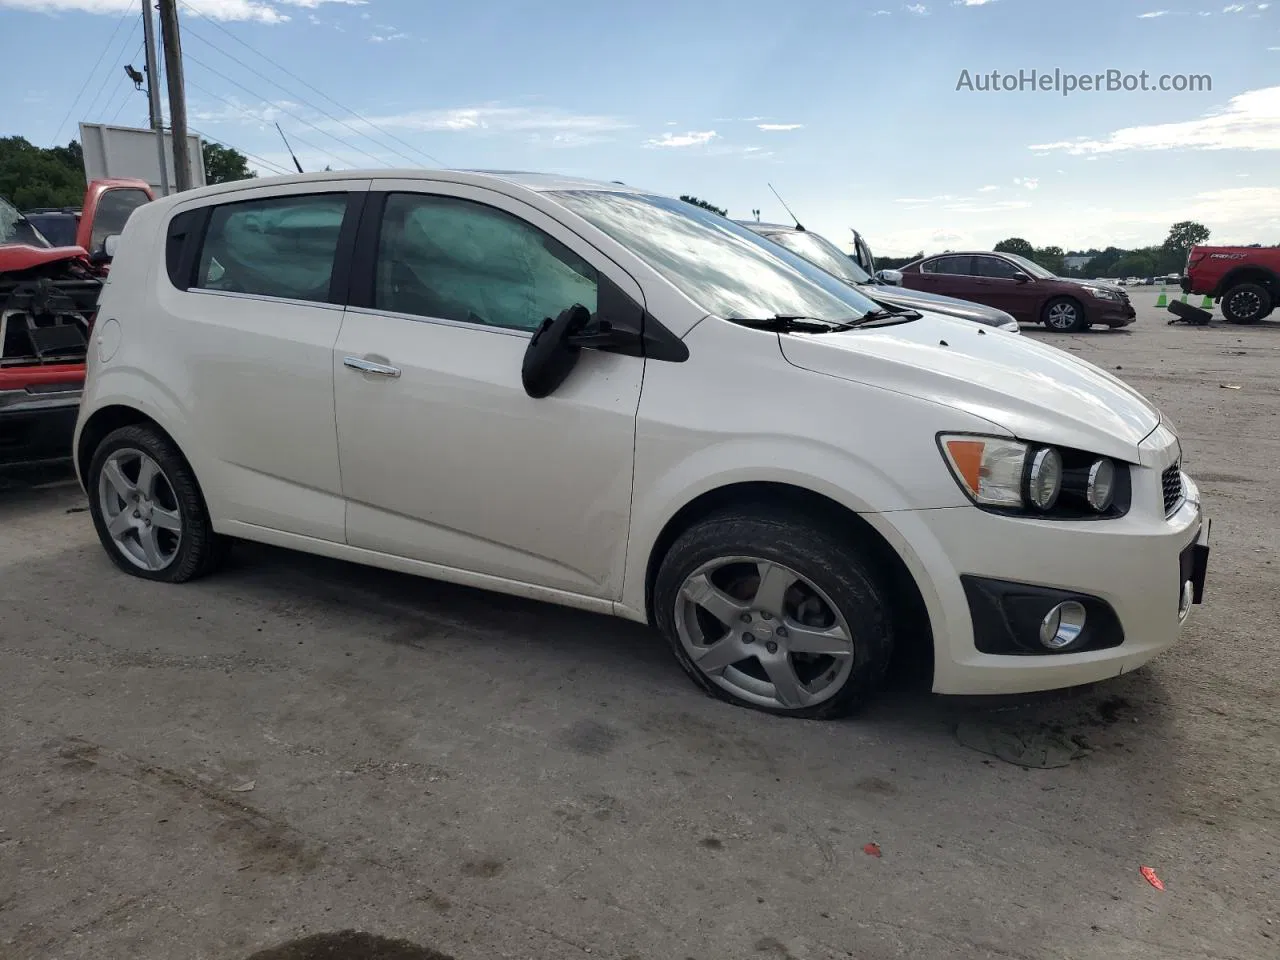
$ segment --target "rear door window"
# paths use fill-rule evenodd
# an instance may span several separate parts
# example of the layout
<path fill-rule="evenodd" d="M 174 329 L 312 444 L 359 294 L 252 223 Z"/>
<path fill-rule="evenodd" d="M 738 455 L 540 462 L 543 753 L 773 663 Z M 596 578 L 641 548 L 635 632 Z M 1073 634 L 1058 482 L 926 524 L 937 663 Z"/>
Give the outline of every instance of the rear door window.
<path fill-rule="evenodd" d="M 989 278 L 1007 279 L 1012 280 L 1019 269 L 1007 260 L 996 257 L 973 257 L 974 275 Z"/>
<path fill-rule="evenodd" d="M 194 288 L 306 301 L 327 302 L 341 228 L 348 202 L 346 192 L 275 197 L 216 206 L 212 211 L 202 247 Z"/>
<path fill-rule="evenodd" d="M 965 256 L 944 256 L 925 262 L 920 269 L 925 273 L 954 275 L 969 275 L 971 257 Z"/>

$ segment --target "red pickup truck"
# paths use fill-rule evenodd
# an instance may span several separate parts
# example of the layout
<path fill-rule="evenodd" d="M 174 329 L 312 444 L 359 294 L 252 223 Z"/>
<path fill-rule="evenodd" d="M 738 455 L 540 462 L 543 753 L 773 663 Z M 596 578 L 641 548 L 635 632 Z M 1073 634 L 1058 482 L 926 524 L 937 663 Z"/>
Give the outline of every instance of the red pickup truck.
<path fill-rule="evenodd" d="M 135 208 L 155 198 L 146 181 L 125 179 L 91 181 L 76 219 L 75 245 L 54 246 L 29 219 L 0 197 L 0 468 L 18 463 L 61 460 L 68 456 L 85 373 L 85 360 L 98 297 L 111 258 L 113 238 L 118 236 Z"/>
<path fill-rule="evenodd" d="M 1224 247 L 1195 245 L 1190 249 L 1180 284 L 1183 291 L 1189 294 L 1207 295 L 1219 302 L 1225 322 L 1249 324 L 1260 321 L 1272 312 L 1280 295 L 1280 247 Z"/>

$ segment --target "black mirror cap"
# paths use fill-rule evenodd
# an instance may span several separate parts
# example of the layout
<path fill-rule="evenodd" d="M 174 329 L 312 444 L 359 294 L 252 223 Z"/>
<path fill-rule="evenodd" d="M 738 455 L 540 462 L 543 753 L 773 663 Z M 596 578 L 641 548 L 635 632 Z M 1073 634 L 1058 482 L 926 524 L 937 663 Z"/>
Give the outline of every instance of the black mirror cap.
<path fill-rule="evenodd" d="M 1014 280 L 1020 284 L 1030 282 L 1030 277 L 1026 273 L 1019 271 L 1014 274 Z"/>
<path fill-rule="evenodd" d="M 579 358 L 579 348 L 568 343 L 569 336 L 585 327 L 591 317 L 590 312 L 580 303 L 560 312 L 556 319 L 546 318 L 531 339 L 522 363 L 522 381 L 526 394 L 533 398 L 544 398 L 556 390 L 565 381 Z"/>

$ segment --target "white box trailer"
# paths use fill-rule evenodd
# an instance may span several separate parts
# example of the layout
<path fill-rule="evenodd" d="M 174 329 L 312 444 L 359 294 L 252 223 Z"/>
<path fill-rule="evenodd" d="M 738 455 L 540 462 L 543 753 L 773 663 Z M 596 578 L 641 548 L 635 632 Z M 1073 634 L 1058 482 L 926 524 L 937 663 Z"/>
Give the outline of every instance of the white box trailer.
<path fill-rule="evenodd" d="M 84 122 L 78 124 L 83 152 L 86 182 L 101 178 L 120 177 L 138 178 L 146 181 L 158 198 L 163 195 L 155 130 Z M 194 188 L 206 185 L 201 137 L 190 133 L 187 138 L 189 145 L 191 183 Z M 175 191 L 172 133 L 164 133 L 166 162 L 170 192 Z"/>

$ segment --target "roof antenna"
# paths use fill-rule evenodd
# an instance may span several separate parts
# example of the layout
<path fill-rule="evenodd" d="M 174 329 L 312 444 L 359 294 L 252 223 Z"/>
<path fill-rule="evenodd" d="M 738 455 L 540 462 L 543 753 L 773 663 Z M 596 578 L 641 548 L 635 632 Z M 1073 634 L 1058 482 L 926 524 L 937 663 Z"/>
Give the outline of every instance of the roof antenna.
<path fill-rule="evenodd" d="M 285 136 L 278 122 L 276 122 L 275 125 L 295 165 L 297 172 L 302 173 L 304 172 Z"/>
<path fill-rule="evenodd" d="M 805 230 L 787 204 L 772 186 L 771 184 L 767 184 L 771 190 L 795 222 L 795 229 L 804 233 Z"/>

